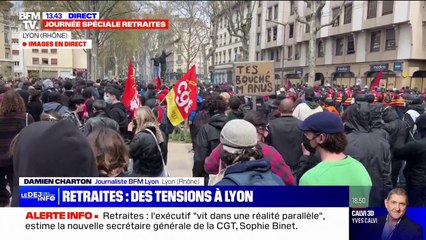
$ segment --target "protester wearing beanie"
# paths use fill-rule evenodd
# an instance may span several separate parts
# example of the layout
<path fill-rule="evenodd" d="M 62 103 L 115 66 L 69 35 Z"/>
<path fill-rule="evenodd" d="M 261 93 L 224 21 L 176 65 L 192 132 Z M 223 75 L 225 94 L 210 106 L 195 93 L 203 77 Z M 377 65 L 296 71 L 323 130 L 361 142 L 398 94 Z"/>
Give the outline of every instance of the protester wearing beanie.
<path fill-rule="evenodd" d="M 96 161 L 90 145 L 86 137 L 70 122 L 63 120 L 58 122 L 50 122 L 42 121 L 34 123 L 22 130 L 17 139 L 15 145 L 11 147 L 13 156 L 14 178 L 14 188 L 18 190 L 19 184 L 19 177 L 99 177 L 97 169 Z M 13 191 L 12 206 L 19 206 L 19 191 Z"/>
<path fill-rule="evenodd" d="M 241 119 L 236 119 L 228 122 L 223 128 L 220 135 L 220 141 L 223 146 L 223 151 L 221 159 L 227 166 L 224 172 L 224 178 L 215 185 L 218 186 L 232 186 L 269 185 L 284 185 L 283 180 L 271 171 L 270 162 L 262 159 L 263 155 L 260 147 L 257 142 L 257 135 L 256 128 L 250 123 Z"/>

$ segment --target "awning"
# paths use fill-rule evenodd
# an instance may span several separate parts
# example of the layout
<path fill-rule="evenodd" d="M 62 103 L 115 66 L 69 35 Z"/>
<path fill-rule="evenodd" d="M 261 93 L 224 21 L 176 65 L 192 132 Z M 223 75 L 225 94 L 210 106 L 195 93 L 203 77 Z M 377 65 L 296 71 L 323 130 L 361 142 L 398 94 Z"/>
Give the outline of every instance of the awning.
<path fill-rule="evenodd" d="M 331 73 L 331 76 L 334 78 L 354 78 L 355 76 L 356 75 L 352 72 L 335 72 Z"/>
<path fill-rule="evenodd" d="M 396 77 L 396 73 L 390 70 L 383 70 L 383 73 L 382 78 L 391 77 Z M 368 71 L 364 73 L 364 77 L 365 76 L 368 78 L 372 77 L 376 77 L 379 72 L 377 71 Z"/>
<path fill-rule="evenodd" d="M 421 70 L 414 72 L 412 76 L 412 77 L 419 78 L 426 78 L 426 71 L 422 71 Z"/>

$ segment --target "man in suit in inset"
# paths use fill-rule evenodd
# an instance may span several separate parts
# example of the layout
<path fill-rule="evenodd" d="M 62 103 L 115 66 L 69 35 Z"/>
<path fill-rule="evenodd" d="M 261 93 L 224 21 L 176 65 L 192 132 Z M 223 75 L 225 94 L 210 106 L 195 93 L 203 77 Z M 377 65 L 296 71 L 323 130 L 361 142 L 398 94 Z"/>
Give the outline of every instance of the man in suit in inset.
<path fill-rule="evenodd" d="M 395 188 L 389 192 L 388 196 L 385 200 L 385 206 L 388 211 L 387 217 L 379 217 L 377 223 L 372 227 L 372 231 L 369 239 L 386 240 L 423 240 L 423 227 L 416 223 L 411 220 L 405 215 L 408 204 L 408 199 L 406 191 L 402 188 Z"/>

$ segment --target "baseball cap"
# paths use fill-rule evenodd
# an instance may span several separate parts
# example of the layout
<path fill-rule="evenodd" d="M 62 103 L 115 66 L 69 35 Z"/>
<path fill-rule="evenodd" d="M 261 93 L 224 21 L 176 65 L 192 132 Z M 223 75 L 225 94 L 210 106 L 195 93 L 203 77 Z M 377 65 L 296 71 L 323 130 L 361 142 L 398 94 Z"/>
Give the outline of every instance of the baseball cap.
<path fill-rule="evenodd" d="M 255 126 L 249 122 L 245 120 L 241 119 L 236 119 L 230 121 L 226 123 L 221 132 L 220 138 L 220 142 L 222 143 L 224 150 L 230 153 L 239 153 L 244 149 L 256 147 L 257 143 L 257 132 Z"/>
<path fill-rule="evenodd" d="M 343 124 L 341 118 L 328 111 L 324 111 L 324 112 L 315 113 L 307 118 L 301 123 L 298 126 L 299 129 L 303 131 L 310 131 L 320 133 L 330 134 L 343 133 L 344 129 Z"/>

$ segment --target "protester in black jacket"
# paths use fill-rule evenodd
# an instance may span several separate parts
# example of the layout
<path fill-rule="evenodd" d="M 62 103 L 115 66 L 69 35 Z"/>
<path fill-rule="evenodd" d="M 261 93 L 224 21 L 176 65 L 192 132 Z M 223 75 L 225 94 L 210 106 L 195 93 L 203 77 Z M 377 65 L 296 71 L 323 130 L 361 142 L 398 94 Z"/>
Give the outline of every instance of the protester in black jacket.
<path fill-rule="evenodd" d="M 407 131 L 409 127 L 407 123 L 399 118 L 397 113 L 393 107 L 388 106 L 383 110 L 384 129 L 389 133 L 390 137 L 390 147 L 392 154 L 392 171 L 391 175 L 393 187 L 397 186 L 399 172 L 402 166 L 402 161 L 396 160 L 393 153 L 395 148 L 399 148 L 403 147 L 406 141 L 407 137 Z"/>
<path fill-rule="evenodd" d="M 130 143 L 129 147 L 130 151 L 130 158 L 132 158 L 134 163 L 132 176 L 157 177 L 165 176 L 165 164 L 167 164 L 167 144 L 165 135 L 158 126 L 157 119 L 151 109 L 146 106 L 144 106 L 135 111 L 135 118 L 137 125 L 136 130 L 136 134 Z M 151 132 L 155 135 L 155 139 L 151 133 Z M 158 147 L 160 147 L 161 153 Z"/>
<path fill-rule="evenodd" d="M 346 125 L 351 131 L 347 136 L 348 144 L 345 150 L 345 154 L 349 155 L 355 159 L 359 160 L 367 170 L 369 174 L 373 184 L 371 193 L 369 206 L 376 207 L 384 205 L 383 200 L 392 188 L 391 175 L 391 157 L 390 146 L 387 140 L 372 132 L 370 124 L 370 109 L 367 102 L 361 102 L 353 104 L 348 110 L 348 115 Z"/>
<path fill-rule="evenodd" d="M 404 146 L 400 148 L 396 148 L 394 152 L 395 158 L 403 160 L 406 160 L 406 164 L 405 168 L 404 173 L 406 180 L 406 186 L 410 202 L 412 206 L 421 207 L 426 207 L 426 112 L 417 118 L 415 123 L 422 139 L 410 142 Z"/>
<path fill-rule="evenodd" d="M 204 169 L 204 162 L 206 157 L 210 155 L 213 150 L 220 142 L 220 133 L 222 129 L 227 122 L 228 118 L 225 113 L 227 105 L 224 99 L 218 94 L 213 94 L 206 100 L 207 108 L 211 117 L 208 121 L 208 123 L 203 125 L 198 132 L 196 137 L 197 145 L 196 149 L 194 149 L 194 153 L 198 157 L 194 157 L 193 176 L 196 177 L 204 177 L 206 186 L 208 183 L 208 175 Z"/>
<path fill-rule="evenodd" d="M 129 140 L 131 138 L 129 133 L 128 132 L 128 128 L 129 120 L 127 115 L 127 111 L 124 105 L 119 101 L 121 94 L 119 90 L 113 87 L 110 87 L 106 89 L 106 94 L 104 95 L 104 99 L 107 104 L 110 104 L 107 108 L 107 113 L 108 117 L 114 120 L 118 123 L 121 136 L 125 139 Z"/>
<path fill-rule="evenodd" d="M 296 170 L 299 160 L 302 154 L 301 146 L 303 133 L 298 127 L 298 124 L 302 122 L 293 116 L 292 114 L 294 110 L 294 102 L 290 99 L 285 99 L 280 102 L 279 108 L 281 113 L 281 116 L 271 121 L 269 125 L 270 133 L 269 144 L 277 149 L 277 150 L 282 156 L 284 160 L 290 167 L 293 173 Z"/>
<path fill-rule="evenodd" d="M 83 132 L 84 132 L 87 137 L 90 133 L 99 128 L 109 128 L 119 132 L 119 127 L 118 123 L 114 120 L 108 117 L 108 116 L 105 111 L 106 107 L 106 104 L 104 100 L 95 100 L 93 103 L 93 117 L 89 118 L 86 123 L 85 123 Z"/>

